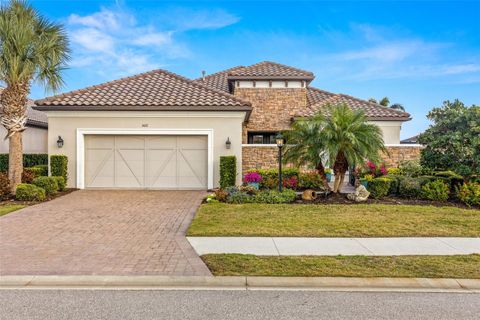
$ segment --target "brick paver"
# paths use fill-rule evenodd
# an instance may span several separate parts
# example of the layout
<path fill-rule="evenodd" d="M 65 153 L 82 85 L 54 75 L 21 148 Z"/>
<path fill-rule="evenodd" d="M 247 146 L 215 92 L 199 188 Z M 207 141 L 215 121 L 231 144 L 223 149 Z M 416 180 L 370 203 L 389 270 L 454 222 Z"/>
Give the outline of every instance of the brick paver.
<path fill-rule="evenodd" d="M 113 190 L 81 190 L 48 202 L 26 208 L 0 218 L 0 275 L 19 275 L 23 274 L 36 275 L 58 274 L 87 275 L 97 274 L 108 275 L 210 275 L 209 271 L 186 240 L 185 233 L 191 220 L 205 193 L 201 191 L 135 191 Z"/>

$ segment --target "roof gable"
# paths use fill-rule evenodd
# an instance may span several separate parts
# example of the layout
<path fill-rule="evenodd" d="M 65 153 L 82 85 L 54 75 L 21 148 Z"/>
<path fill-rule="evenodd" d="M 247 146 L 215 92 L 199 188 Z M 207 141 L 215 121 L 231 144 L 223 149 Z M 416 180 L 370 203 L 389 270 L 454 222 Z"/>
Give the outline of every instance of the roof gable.
<path fill-rule="evenodd" d="M 228 72 L 229 79 L 244 78 L 269 79 L 275 78 L 282 79 L 294 79 L 313 80 L 314 74 L 311 72 L 303 70 L 289 66 L 269 61 L 265 61 L 245 67 L 236 68 Z"/>
<path fill-rule="evenodd" d="M 164 70 L 156 70 L 101 84 L 35 101 L 41 110 L 53 110 L 52 107 L 58 106 L 89 110 L 158 110 L 174 110 L 187 108 L 191 110 L 250 110 L 250 103 L 237 98 L 222 91 L 211 88 L 199 83 Z"/>

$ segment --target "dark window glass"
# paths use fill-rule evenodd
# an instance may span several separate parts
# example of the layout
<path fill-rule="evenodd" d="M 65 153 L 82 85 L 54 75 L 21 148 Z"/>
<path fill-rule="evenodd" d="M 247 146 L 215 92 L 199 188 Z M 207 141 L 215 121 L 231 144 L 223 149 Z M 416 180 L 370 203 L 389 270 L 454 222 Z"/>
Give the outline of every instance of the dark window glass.
<path fill-rule="evenodd" d="M 277 136 L 278 132 L 248 132 L 248 144 L 273 144 L 277 143 L 275 137 Z"/>

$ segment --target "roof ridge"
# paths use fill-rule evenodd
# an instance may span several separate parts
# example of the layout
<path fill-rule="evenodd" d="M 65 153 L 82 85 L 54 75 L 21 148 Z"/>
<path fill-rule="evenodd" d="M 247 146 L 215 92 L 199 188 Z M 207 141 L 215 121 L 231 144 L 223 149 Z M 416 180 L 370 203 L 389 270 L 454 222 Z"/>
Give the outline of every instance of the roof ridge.
<path fill-rule="evenodd" d="M 364 102 L 376 107 L 387 109 L 390 111 L 392 111 L 400 115 L 404 115 L 409 117 L 411 116 L 409 113 L 401 111 L 380 105 L 379 103 L 375 103 L 370 101 L 354 97 L 350 95 L 341 93 L 339 95 L 344 97 L 359 101 Z"/>
<path fill-rule="evenodd" d="M 244 68 L 244 66 L 236 66 L 224 70 L 218 71 L 216 72 L 205 76 L 205 79 L 208 78 L 220 75 L 228 72 L 234 70 L 232 69 Z M 203 77 L 199 77 L 199 78 L 194 79 L 191 81 L 199 81 L 203 79 Z"/>
<path fill-rule="evenodd" d="M 272 61 L 266 60 L 263 61 L 256 64 L 272 64 L 280 66 L 291 69 L 296 70 L 307 73 L 313 76 L 314 74 L 312 71 L 308 71 L 304 69 L 302 69 L 288 65 Z"/>

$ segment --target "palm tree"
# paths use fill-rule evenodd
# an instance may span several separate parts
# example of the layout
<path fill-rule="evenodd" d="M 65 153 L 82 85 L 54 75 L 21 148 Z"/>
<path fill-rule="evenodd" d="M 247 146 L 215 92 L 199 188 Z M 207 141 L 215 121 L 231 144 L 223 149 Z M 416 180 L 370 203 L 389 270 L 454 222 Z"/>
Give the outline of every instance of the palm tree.
<path fill-rule="evenodd" d="M 347 105 L 343 104 L 335 106 L 329 106 L 330 117 L 325 118 L 324 126 L 322 130 L 321 137 L 324 141 L 326 150 L 328 154 L 329 163 L 333 163 L 333 167 L 335 178 L 333 193 L 339 192 L 344 181 L 345 174 L 349 166 L 364 162 L 369 159 L 374 161 L 379 159 L 379 151 L 386 152 L 380 128 L 373 124 L 368 123 L 367 119 L 363 112 L 351 110 Z"/>
<path fill-rule="evenodd" d="M 22 133 L 26 128 L 26 105 L 32 81 L 36 81 L 42 84 L 46 90 L 57 91 L 63 83 L 61 74 L 69 57 L 69 52 L 67 36 L 62 26 L 48 21 L 43 17 L 32 7 L 22 0 L 13 0 L 0 8 L 0 79 L 6 86 L 1 94 L 0 103 L 3 108 L 1 122 L 8 132 L 5 139 L 9 139 L 9 177 L 12 194 L 14 193 L 17 185 L 21 180 L 23 169 L 22 157 L 23 159 Z"/>
<path fill-rule="evenodd" d="M 385 107 L 389 107 L 388 106 L 390 103 L 390 101 L 388 97 L 383 97 L 385 98 L 382 98 L 379 102 L 380 105 Z"/>
<path fill-rule="evenodd" d="M 295 121 L 292 125 L 292 129 L 284 133 L 288 144 L 285 146 L 283 159 L 285 163 L 291 163 L 300 166 L 308 166 L 313 164 L 321 178 L 325 189 L 331 192 L 326 176 L 322 159 L 326 157 L 325 149 L 326 150 L 325 142 L 322 138 L 321 132 L 324 125 L 325 119 L 321 113 L 317 113 L 314 117 Z"/>
<path fill-rule="evenodd" d="M 399 103 L 395 103 L 391 105 L 390 104 L 390 108 L 397 110 L 399 110 L 405 112 L 405 109 L 403 105 Z"/>

